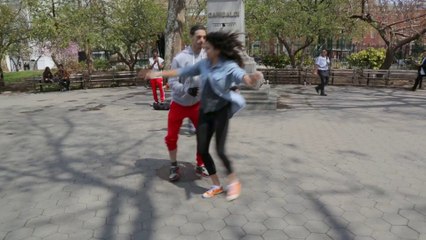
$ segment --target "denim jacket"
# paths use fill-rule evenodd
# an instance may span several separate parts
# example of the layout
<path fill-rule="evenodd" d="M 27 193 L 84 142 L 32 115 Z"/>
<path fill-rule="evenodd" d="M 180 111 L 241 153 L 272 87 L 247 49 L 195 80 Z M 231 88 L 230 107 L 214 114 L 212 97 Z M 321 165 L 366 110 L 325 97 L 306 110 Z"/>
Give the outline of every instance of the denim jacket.
<path fill-rule="evenodd" d="M 230 90 L 233 85 L 238 85 L 241 83 L 246 72 L 241 68 L 233 61 L 220 59 L 218 63 L 214 66 L 212 66 L 210 60 L 204 59 L 194 65 L 178 69 L 178 75 L 184 77 L 195 76 L 200 75 L 200 83 L 201 91 L 204 87 L 207 80 L 210 84 L 213 90 L 219 97 L 223 98 L 231 103 L 231 116 L 243 109 L 246 105 L 244 97 L 238 93 Z M 203 92 L 201 92 L 201 97 L 203 100 Z"/>

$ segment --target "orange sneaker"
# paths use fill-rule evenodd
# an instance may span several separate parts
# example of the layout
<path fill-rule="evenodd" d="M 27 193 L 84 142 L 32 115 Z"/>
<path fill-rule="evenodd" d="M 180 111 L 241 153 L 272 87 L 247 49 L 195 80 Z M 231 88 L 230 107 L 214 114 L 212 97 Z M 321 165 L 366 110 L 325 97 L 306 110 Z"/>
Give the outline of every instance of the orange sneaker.
<path fill-rule="evenodd" d="M 202 197 L 205 198 L 211 198 L 223 192 L 223 188 L 220 186 L 212 186 L 209 190 L 202 194 Z"/>
<path fill-rule="evenodd" d="M 236 199 L 240 196 L 241 192 L 241 184 L 238 180 L 237 182 L 232 183 L 227 186 L 227 194 L 226 198 L 228 201 L 232 201 Z"/>

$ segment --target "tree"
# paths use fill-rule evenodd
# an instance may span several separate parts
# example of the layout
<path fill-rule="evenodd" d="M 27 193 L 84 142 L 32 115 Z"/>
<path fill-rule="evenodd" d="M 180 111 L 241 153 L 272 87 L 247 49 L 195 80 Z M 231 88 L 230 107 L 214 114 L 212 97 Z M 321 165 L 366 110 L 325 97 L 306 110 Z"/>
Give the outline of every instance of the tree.
<path fill-rule="evenodd" d="M 6 4 L 0 4 L 0 60 L 3 59 L 10 49 L 12 45 L 16 43 L 20 43 L 28 38 L 28 32 L 29 26 L 23 10 L 23 6 L 20 4 L 13 6 Z M 3 70 L 0 63 L 0 87 L 4 85 Z"/>
<path fill-rule="evenodd" d="M 183 34 L 183 38 L 185 43 L 190 43 L 189 31 L 191 27 L 197 24 L 206 25 L 207 23 L 207 18 L 205 13 L 207 12 L 207 0 L 187 0 L 186 3 L 186 18 L 184 23 Z"/>
<path fill-rule="evenodd" d="M 150 0 L 115 0 L 109 7 L 109 17 L 107 22 L 105 31 L 106 47 L 112 50 L 112 53 L 118 55 L 120 61 L 126 64 L 132 72 L 134 70 L 135 66 L 139 59 L 140 54 L 144 52 L 155 44 L 159 33 L 161 33 L 164 27 L 166 16 L 162 6 Z"/>
<path fill-rule="evenodd" d="M 380 69 L 389 69 L 393 62 L 396 51 L 398 50 L 403 46 L 413 41 L 422 37 L 426 32 L 426 12 L 423 5 L 425 1 L 419 0 L 385 0 L 375 1 L 361 0 L 360 5 L 361 14 L 351 16 L 352 19 L 358 19 L 368 24 L 376 30 L 385 43 L 386 47 L 386 57 Z"/>
<path fill-rule="evenodd" d="M 167 20 L 165 34 L 165 57 L 164 55 L 166 66 L 171 64 L 172 57 L 176 55 L 177 53 L 181 51 L 182 42 L 183 36 L 183 29 L 185 25 L 185 6 L 186 8 L 185 0 L 169 0 L 167 15 Z"/>
<path fill-rule="evenodd" d="M 70 38 L 64 33 L 68 31 L 69 27 L 66 23 L 66 15 L 64 10 L 64 6 L 67 2 L 64 1 L 60 2 L 54 0 L 44 1 L 38 0 L 40 1 L 29 1 L 29 7 L 28 5 L 31 21 L 31 38 L 34 43 L 34 47 L 36 47 L 39 53 L 39 58 L 43 54 L 50 53 L 52 59 L 56 66 L 60 64 L 62 59 L 57 55 L 69 46 Z"/>
<path fill-rule="evenodd" d="M 64 6 L 65 24 L 69 27 L 63 32 L 71 42 L 75 42 L 83 49 L 85 54 L 88 73 L 90 74 L 94 71 L 92 53 L 94 48 L 101 46 L 105 39 L 103 33 L 106 26 L 106 14 L 107 10 L 106 7 L 108 1 L 102 0 L 79 0 L 79 1 L 66 4 Z"/>
<path fill-rule="evenodd" d="M 70 48 L 74 49 L 74 45 L 78 44 L 79 48 L 84 50 L 86 57 L 86 63 L 89 74 L 93 69 L 92 50 L 94 46 L 100 45 L 102 38 L 103 22 L 105 10 L 104 8 L 106 1 L 100 0 L 81 0 L 77 1 L 67 0 L 51 0 L 47 1 L 39 0 L 34 0 L 29 2 L 29 8 L 31 16 L 32 28 L 32 35 L 33 39 L 43 52 L 50 52 L 53 60 L 57 66 L 65 59 L 60 59 L 60 55 L 64 56 L 63 52 L 69 52 Z"/>
<path fill-rule="evenodd" d="M 248 20 L 247 24 L 250 34 L 258 36 L 264 39 L 270 39 L 272 35 L 277 38 L 279 43 L 283 45 L 289 56 L 292 68 L 296 68 L 302 62 L 297 60 L 297 55 L 301 54 L 307 47 L 316 42 L 319 36 L 333 36 L 339 34 L 343 34 L 345 29 L 353 27 L 347 20 L 347 7 L 348 1 L 344 0 L 291 0 L 287 1 L 279 0 L 246 0 L 246 15 Z"/>

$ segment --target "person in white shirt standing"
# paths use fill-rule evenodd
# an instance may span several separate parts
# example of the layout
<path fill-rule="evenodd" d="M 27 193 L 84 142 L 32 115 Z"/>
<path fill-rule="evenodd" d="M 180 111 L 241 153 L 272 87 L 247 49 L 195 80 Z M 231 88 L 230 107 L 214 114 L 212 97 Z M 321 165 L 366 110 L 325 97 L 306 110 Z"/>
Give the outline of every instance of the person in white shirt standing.
<path fill-rule="evenodd" d="M 328 54 L 327 50 L 322 50 L 321 55 L 316 58 L 315 63 L 314 73 L 315 75 L 319 75 L 321 81 L 319 85 L 315 88 L 316 92 L 322 96 L 327 96 L 327 94 L 325 94 L 325 86 L 328 84 L 330 72 L 330 60 L 328 56 L 326 55 Z"/>
<path fill-rule="evenodd" d="M 423 51 L 423 56 L 422 60 L 420 64 L 418 64 L 418 75 L 415 81 L 415 83 L 412 89 L 412 91 L 416 91 L 417 87 L 422 88 L 422 81 L 423 79 L 426 75 L 426 50 L 424 53 Z"/>
<path fill-rule="evenodd" d="M 159 101 L 157 93 L 157 87 L 159 88 L 160 94 L 160 101 L 163 102 L 165 101 L 165 95 L 163 87 L 163 80 L 162 76 L 157 78 L 150 79 L 150 80 L 153 96 L 155 103 L 159 103 Z M 153 57 L 149 58 L 149 67 L 152 71 L 157 72 L 161 71 L 164 66 L 164 59 L 160 57 L 157 49 L 152 50 Z"/>

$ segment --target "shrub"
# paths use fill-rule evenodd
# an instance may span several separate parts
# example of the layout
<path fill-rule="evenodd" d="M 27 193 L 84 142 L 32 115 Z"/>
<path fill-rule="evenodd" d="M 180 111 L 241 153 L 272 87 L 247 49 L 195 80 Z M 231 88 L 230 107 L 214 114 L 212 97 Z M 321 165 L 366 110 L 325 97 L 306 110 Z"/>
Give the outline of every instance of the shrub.
<path fill-rule="evenodd" d="M 292 64 L 288 55 L 265 55 L 267 56 L 263 56 L 262 61 L 263 64 L 268 67 L 280 68 L 284 68 Z M 303 62 L 300 61 L 302 61 L 301 56 L 303 55 L 299 53 L 299 54 L 296 55 L 296 65 L 299 66 L 312 66 L 314 63 L 314 59 L 306 54 L 304 58 L 303 57 Z"/>
<path fill-rule="evenodd" d="M 81 72 L 84 68 L 84 67 L 86 67 L 77 61 L 68 61 L 68 62 L 64 64 L 64 67 L 69 71 L 73 73 Z"/>
<path fill-rule="evenodd" d="M 378 49 L 372 48 L 368 48 L 368 49 L 360 51 L 361 52 L 351 54 L 347 59 L 350 65 L 354 67 L 372 69 L 377 69 L 384 63 L 386 50 L 382 48 Z"/>
<path fill-rule="evenodd" d="M 109 69 L 111 67 L 109 61 L 104 59 L 95 59 L 93 63 L 94 67 L 95 70 L 100 71 L 105 71 Z"/>
<path fill-rule="evenodd" d="M 283 68 L 290 64 L 290 60 L 288 56 L 286 55 L 267 55 L 263 57 L 262 61 L 264 65 L 268 67 Z"/>

